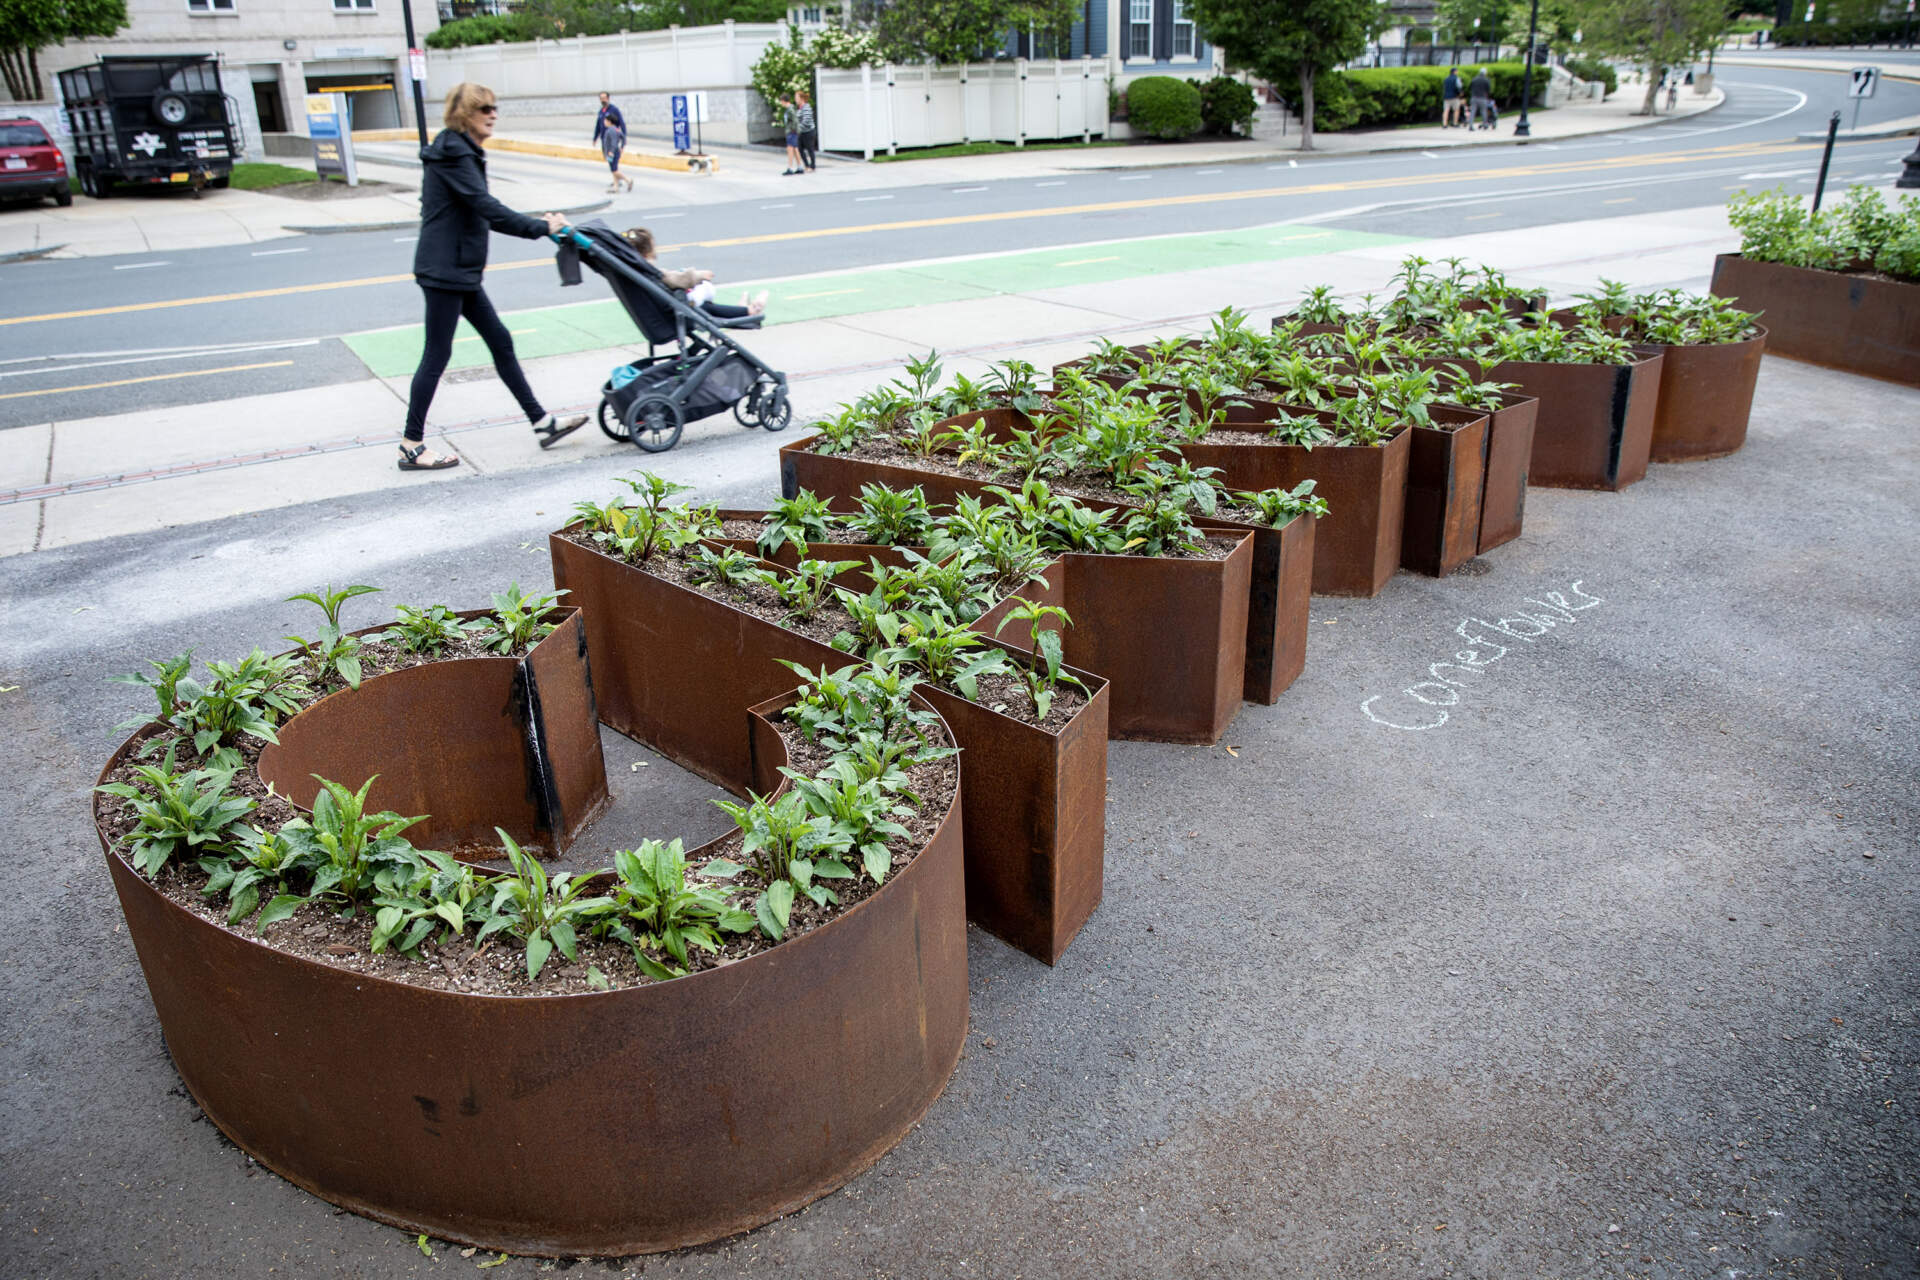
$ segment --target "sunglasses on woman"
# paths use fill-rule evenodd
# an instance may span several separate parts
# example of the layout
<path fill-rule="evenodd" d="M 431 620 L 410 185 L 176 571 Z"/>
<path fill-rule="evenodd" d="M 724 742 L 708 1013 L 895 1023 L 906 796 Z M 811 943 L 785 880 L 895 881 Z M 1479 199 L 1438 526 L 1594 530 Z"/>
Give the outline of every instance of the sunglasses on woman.
<path fill-rule="evenodd" d="M 478 108 L 478 111 L 484 114 L 491 115 L 497 114 L 499 108 L 494 104 L 488 104 Z"/>

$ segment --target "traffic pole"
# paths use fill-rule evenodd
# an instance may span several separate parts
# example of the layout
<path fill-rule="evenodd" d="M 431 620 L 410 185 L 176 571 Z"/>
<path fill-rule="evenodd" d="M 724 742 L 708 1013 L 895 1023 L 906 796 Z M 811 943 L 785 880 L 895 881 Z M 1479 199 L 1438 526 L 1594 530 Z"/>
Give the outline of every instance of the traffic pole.
<path fill-rule="evenodd" d="M 1838 110 L 1833 110 L 1830 116 L 1829 126 L 1812 204 L 1812 212 L 1817 213 L 1819 211 L 1830 166 L 1831 158 L 1841 114 Z"/>
<path fill-rule="evenodd" d="M 424 66 L 424 50 L 417 44 L 409 0 L 401 0 L 405 36 L 407 45 L 408 71 L 416 113 L 416 126 L 420 147 L 425 148 L 428 142 L 425 118 L 424 99 L 420 72 Z"/>

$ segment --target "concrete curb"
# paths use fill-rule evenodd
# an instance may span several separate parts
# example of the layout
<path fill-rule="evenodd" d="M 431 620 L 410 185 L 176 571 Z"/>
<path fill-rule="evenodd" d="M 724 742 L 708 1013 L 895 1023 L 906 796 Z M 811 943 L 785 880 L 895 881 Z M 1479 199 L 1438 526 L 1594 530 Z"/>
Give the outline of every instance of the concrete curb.
<path fill-rule="evenodd" d="M 420 224 L 417 217 L 401 220 L 369 223 L 304 226 L 283 225 L 281 229 L 290 233 L 312 235 L 327 235 L 415 228 Z M 583 205 L 558 209 L 553 211 L 569 216 L 598 212 L 609 207 L 612 201 L 603 200 Z"/>
<path fill-rule="evenodd" d="M 11 263 L 31 261 L 46 257 L 65 247 L 65 242 L 29 250 L 0 252 L 0 265 Z"/>
<path fill-rule="evenodd" d="M 1854 130 L 1842 129 L 1835 133 L 1836 142 L 1887 138 L 1920 133 L 1920 114 L 1876 125 L 1871 125 Z M 1827 136 L 1825 130 L 1811 132 L 1804 132 L 1796 135 L 1798 142 L 1824 142 Z"/>

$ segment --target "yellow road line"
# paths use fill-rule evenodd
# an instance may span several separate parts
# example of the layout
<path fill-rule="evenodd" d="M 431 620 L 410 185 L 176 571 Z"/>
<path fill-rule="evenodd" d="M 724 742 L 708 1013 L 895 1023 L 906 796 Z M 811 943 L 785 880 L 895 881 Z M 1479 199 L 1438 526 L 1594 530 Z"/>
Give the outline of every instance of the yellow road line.
<path fill-rule="evenodd" d="M 45 396 L 125 386 L 135 384 L 288 366 L 293 365 L 292 359 L 212 369 L 177 372 L 57 388 L 0 394 L 0 400 Z"/>
<path fill-rule="evenodd" d="M 1471 215 L 1467 215 L 1463 220 L 1465 221 L 1482 220 L 1500 217 L 1503 213 L 1497 212 L 1491 212 Z"/>
<path fill-rule="evenodd" d="M 1072 216 L 1095 213 L 1220 203 L 1345 191 L 1370 190 L 1407 185 L 1404 173 L 1386 177 L 1220 193 L 1198 194 L 917 219 L 706 240 L 661 246 L 662 251 L 751 245 L 950 226 Z M 1599 169 L 1685 164 L 1716 157 L 1751 157 L 1815 149 L 1811 143 L 1740 143 L 1691 152 L 1649 157 L 1625 155 L 1506 168 L 1483 169 L 1422 178 L 1417 186 L 1482 182 L 1499 179 L 1580 173 Z M 403 283 L 413 278 L 410 273 L 351 279 L 0 319 L 0 327 Z M 550 259 L 541 258 L 490 266 L 493 272 L 552 265 Z"/>

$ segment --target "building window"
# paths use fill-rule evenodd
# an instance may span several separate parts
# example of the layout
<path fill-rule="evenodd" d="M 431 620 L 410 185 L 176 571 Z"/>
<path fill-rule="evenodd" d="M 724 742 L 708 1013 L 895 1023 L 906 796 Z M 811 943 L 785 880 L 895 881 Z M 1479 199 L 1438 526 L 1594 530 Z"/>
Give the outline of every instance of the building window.
<path fill-rule="evenodd" d="M 1187 11 L 1186 0 L 1173 0 L 1172 15 L 1172 56 L 1179 58 L 1190 58 L 1195 56 L 1196 47 L 1195 34 L 1195 25 Z"/>
<path fill-rule="evenodd" d="M 336 12 L 373 12 L 375 8 L 375 0 L 333 0 L 333 7 Z"/>
<path fill-rule="evenodd" d="M 235 0 L 187 0 L 187 7 L 190 13 L 203 14 L 233 14 L 235 10 Z"/>
<path fill-rule="evenodd" d="M 1128 58 L 1151 58 L 1151 32 L 1153 0 L 1129 0 Z"/>

